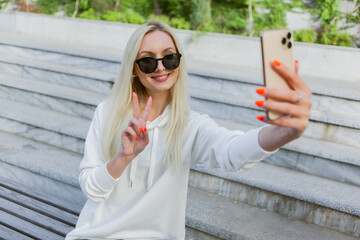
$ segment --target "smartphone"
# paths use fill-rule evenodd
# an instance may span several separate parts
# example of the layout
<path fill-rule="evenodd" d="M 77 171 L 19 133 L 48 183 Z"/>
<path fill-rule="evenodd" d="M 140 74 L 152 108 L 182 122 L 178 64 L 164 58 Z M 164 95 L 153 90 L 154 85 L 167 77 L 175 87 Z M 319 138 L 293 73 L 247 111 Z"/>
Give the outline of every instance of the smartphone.
<path fill-rule="evenodd" d="M 286 81 L 279 76 L 271 67 L 270 63 L 275 59 L 279 61 L 289 69 L 294 70 L 295 66 L 294 64 L 293 47 L 293 32 L 289 29 L 278 29 L 276 30 L 268 30 L 261 32 L 260 36 L 262 53 L 263 72 L 264 84 L 265 87 L 274 88 L 290 88 Z M 283 114 L 277 112 L 271 111 L 266 111 L 267 119 L 274 120 L 283 116 Z"/>

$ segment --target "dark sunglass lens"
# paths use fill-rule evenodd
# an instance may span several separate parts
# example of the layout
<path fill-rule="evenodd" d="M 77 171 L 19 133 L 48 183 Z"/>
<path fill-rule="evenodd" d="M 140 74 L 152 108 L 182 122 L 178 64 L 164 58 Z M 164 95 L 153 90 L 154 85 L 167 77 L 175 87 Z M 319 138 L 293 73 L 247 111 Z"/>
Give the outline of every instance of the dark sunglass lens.
<path fill-rule="evenodd" d="M 153 58 L 148 57 L 141 59 L 138 63 L 140 70 L 145 73 L 150 73 L 154 72 L 157 66 L 157 61 Z"/>
<path fill-rule="evenodd" d="M 176 54 L 171 54 L 164 56 L 163 60 L 163 64 L 165 68 L 169 70 L 173 70 L 177 68 L 179 65 L 180 61 L 180 57 Z"/>

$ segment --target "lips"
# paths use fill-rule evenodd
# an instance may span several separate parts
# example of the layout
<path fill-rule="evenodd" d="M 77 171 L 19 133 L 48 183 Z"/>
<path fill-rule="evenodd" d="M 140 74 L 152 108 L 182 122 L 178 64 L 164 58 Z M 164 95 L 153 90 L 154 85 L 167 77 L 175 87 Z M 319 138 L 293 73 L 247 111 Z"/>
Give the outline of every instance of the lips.
<path fill-rule="evenodd" d="M 169 78 L 170 74 L 164 74 L 160 75 L 154 76 L 151 78 L 158 82 L 163 82 L 167 80 Z"/>

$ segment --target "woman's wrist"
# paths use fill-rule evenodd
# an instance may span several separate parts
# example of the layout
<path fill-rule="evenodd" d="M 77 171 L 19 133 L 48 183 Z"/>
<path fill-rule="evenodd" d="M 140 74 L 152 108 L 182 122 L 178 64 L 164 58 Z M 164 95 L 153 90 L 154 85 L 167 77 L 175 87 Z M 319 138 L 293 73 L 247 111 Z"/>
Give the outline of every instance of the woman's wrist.
<path fill-rule="evenodd" d="M 126 165 L 130 163 L 136 156 L 132 156 L 124 154 L 123 150 L 122 152 L 121 150 L 115 157 L 115 161 L 122 162 L 126 164 Z"/>
<path fill-rule="evenodd" d="M 292 141 L 300 137 L 301 135 L 296 132 L 292 129 L 284 127 L 276 126 L 277 125 L 272 125 L 264 128 L 260 131 L 259 136 L 259 143 L 262 148 L 267 151 L 274 151 L 279 148 Z"/>
<path fill-rule="evenodd" d="M 115 179 L 119 178 L 120 177 L 127 166 L 134 158 L 127 156 L 124 155 L 123 152 L 119 152 L 112 160 L 108 162 L 106 166 L 107 170 L 111 176 Z"/>

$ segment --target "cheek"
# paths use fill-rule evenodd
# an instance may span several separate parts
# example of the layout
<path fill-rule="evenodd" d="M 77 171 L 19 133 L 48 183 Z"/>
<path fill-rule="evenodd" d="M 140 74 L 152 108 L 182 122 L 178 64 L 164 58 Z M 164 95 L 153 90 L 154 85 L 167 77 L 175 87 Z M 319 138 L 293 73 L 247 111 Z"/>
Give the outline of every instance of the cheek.
<path fill-rule="evenodd" d="M 179 73 L 179 70 L 177 70 L 173 72 L 173 82 L 175 83 L 177 81 Z"/>
<path fill-rule="evenodd" d="M 138 76 L 138 78 L 143 86 L 146 88 L 149 88 L 150 86 L 149 81 L 143 73 L 140 73 Z"/>

